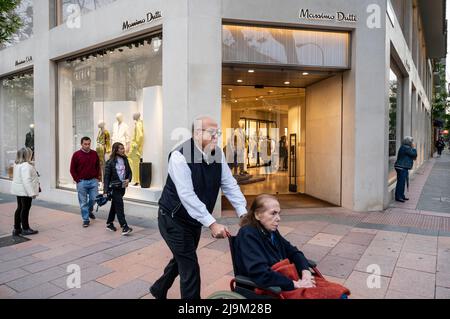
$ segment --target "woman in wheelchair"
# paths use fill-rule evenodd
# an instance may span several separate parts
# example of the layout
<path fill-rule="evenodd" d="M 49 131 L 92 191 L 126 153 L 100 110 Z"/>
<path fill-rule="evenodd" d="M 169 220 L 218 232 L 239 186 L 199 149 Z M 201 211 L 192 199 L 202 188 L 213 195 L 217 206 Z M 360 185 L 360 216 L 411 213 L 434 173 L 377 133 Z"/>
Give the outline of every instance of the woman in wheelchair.
<path fill-rule="evenodd" d="M 260 195 L 255 199 L 248 213 L 241 221 L 241 228 L 234 241 L 234 251 L 235 275 L 245 276 L 251 279 L 259 287 L 254 291 L 258 294 L 272 294 L 263 288 L 276 287 L 281 288 L 281 297 L 287 299 L 346 299 L 351 292 L 341 285 L 326 281 L 319 272 L 313 275 L 310 270 L 310 264 L 305 255 L 283 237 L 278 230 L 280 219 L 280 204 L 274 196 L 268 195 Z"/>

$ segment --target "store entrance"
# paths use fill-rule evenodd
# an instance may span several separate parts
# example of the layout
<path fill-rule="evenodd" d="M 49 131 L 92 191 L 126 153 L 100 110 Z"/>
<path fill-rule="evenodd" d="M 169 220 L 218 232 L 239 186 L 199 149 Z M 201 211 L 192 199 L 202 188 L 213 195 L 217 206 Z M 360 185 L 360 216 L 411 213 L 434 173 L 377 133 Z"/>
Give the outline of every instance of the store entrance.
<path fill-rule="evenodd" d="M 313 118 L 308 119 L 307 91 L 318 83 L 337 76 L 328 72 L 310 72 L 294 70 L 290 71 L 273 69 L 223 67 L 222 102 L 222 127 L 224 131 L 222 143 L 229 165 L 249 204 L 259 194 L 265 193 L 277 195 L 283 208 L 312 208 L 336 206 L 341 202 L 327 200 L 327 196 L 318 196 L 308 193 L 308 188 L 315 189 L 307 183 L 308 173 L 315 177 L 315 169 L 307 165 L 308 153 L 307 128 L 318 129 L 312 104 L 310 107 Z M 233 209 L 224 196 L 222 202 L 222 211 Z M 334 119 L 336 125 L 340 123 L 340 119 Z M 312 91 L 312 98 L 319 93 Z M 336 191 L 340 193 L 340 184 Z M 313 137 L 308 141 L 315 142 Z"/>

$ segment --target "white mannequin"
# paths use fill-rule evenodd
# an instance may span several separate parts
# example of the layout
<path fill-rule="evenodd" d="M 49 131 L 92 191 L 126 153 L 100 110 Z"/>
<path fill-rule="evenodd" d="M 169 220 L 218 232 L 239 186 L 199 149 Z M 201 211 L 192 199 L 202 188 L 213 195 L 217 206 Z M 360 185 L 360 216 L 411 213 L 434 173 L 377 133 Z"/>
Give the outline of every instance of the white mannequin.
<path fill-rule="evenodd" d="M 116 119 L 117 121 L 113 124 L 112 143 L 113 144 L 117 142 L 118 142 L 122 143 L 125 147 L 127 153 L 129 152 L 130 146 L 130 141 L 129 128 L 127 124 L 123 122 L 123 114 L 121 113 L 117 113 L 116 115 Z"/>

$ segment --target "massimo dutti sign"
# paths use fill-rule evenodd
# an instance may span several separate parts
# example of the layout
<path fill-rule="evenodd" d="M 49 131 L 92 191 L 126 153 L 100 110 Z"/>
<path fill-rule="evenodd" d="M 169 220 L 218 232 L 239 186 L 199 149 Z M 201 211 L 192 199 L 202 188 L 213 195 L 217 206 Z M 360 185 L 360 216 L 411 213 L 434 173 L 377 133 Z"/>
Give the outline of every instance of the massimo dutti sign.
<path fill-rule="evenodd" d="M 153 12 L 148 12 L 145 16 L 140 19 L 136 19 L 135 21 L 131 21 L 127 20 L 122 23 L 122 31 L 125 31 L 136 27 L 145 24 L 152 22 L 161 18 L 162 18 L 162 16 L 161 11 L 157 11 Z"/>
<path fill-rule="evenodd" d="M 15 62 L 15 67 L 21 66 L 21 65 L 29 63 L 33 61 L 33 60 L 32 56 L 27 56 L 26 58 L 17 60 Z"/>
<path fill-rule="evenodd" d="M 357 16 L 354 14 L 350 14 L 340 11 L 333 13 L 317 12 L 313 12 L 309 10 L 311 9 L 305 9 L 301 8 L 299 12 L 299 19 L 306 20 L 330 21 L 332 21 L 344 23 L 355 23 L 359 20 L 357 20 Z"/>

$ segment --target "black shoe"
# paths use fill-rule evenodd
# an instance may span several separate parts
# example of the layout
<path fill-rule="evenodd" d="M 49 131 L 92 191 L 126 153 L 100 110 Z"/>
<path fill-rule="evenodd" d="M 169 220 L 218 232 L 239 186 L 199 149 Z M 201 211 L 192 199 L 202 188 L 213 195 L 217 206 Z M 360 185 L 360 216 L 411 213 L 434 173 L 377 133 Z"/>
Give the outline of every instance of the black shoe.
<path fill-rule="evenodd" d="M 408 201 L 410 199 L 405 197 L 403 199 L 404 201 Z"/>
<path fill-rule="evenodd" d="M 22 229 L 14 229 L 12 233 L 12 236 L 20 236 L 22 233 Z"/>
<path fill-rule="evenodd" d="M 405 201 L 406 200 L 400 199 L 395 199 L 395 201 L 404 203 Z"/>
<path fill-rule="evenodd" d="M 30 228 L 31 229 L 25 229 L 22 231 L 22 235 L 33 235 L 38 234 L 38 231 L 34 230 Z"/>
<path fill-rule="evenodd" d="M 155 288 L 153 287 L 155 286 L 151 286 L 149 289 L 149 291 L 151 294 L 155 299 L 158 299 L 163 300 L 168 298 L 165 296 L 160 296 L 162 295 L 157 293 Z"/>
<path fill-rule="evenodd" d="M 107 224 L 106 228 L 110 231 L 115 232 L 117 231 L 117 229 L 114 225 L 113 223 L 109 223 L 111 224 Z"/>
<path fill-rule="evenodd" d="M 97 219 L 96 218 L 95 216 L 92 212 L 90 213 L 89 214 L 89 218 L 93 220 Z"/>
<path fill-rule="evenodd" d="M 84 221 L 83 224 L 84 229 L 85 228 L 89 227 L 90 223 L 89 221 Z"/>
<path fill-rule="evenodd" d="M 126 226 L 124 226 L 122 230 L 122 236 L 125 236 L 131 233 L 134 230 L 130 227 Z"/>

